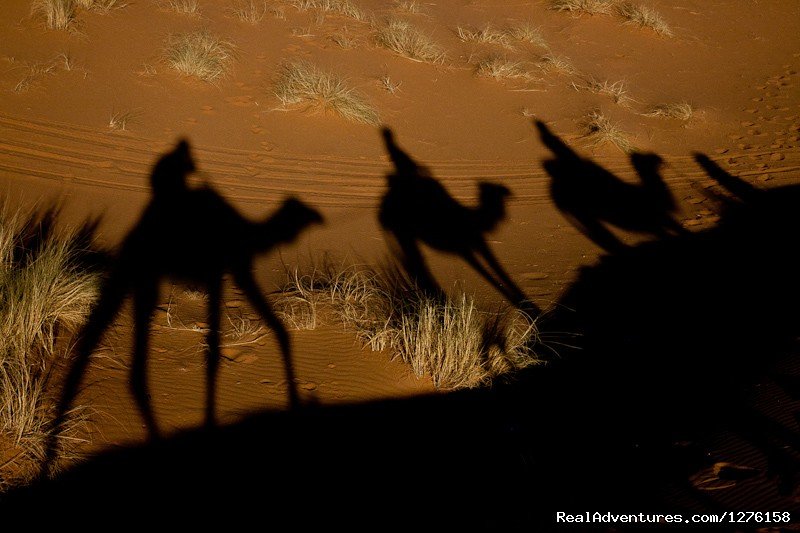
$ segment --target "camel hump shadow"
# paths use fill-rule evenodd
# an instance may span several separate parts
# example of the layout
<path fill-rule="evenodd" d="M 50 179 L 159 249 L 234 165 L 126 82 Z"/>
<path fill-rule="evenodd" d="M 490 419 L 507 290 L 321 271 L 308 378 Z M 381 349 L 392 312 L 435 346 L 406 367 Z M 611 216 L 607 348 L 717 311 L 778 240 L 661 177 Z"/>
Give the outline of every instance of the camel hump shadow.
<path fill-rule="evenodd" d="M 610 225 L 622 230 L 646 234 L 662 239 L 688 234 L 687 230 L 672 217 L 677 210 L 677 204 L 661 173 L 663 159 L 656 154 L 634 152 L 629 158 L 640 180 L 638 184 L 629 183 L 589 159 L 581 157 L 560 138 L 552 132 L 544 122 L 536 120 L 535 124 L 542 142 L 551 152 L 554 157 L 544 161 L 543 166 L 550 177 L 550 194 L 555 205 L 575 227 L 599 246 L 609 252 L 617 252 L 628 248 L 608 227 Z"/>
<path fill-rule="evenodd" d="M 381 131 L 385 148 L 394 167 L 393 172 L 386 175 L 388 188 L 381 201 L 378 216 L 380 224 L 390 238 L 390 247 L 409 276 L 422 289 L 432 295 L 445 298 L 445 293 L 432 274 L 422 254 L 421 245 L 426 245 L 435 250 L 461 257 L 506 299 L 513 304 L 535 315 L 539 312 L 507 273 L 488 245 L 485 234 L 496 229 L 507 216 L 506 203 L 513 193 L 505 185 L 487 182 L 478 183 L 478 202 L 476 206 L 466 206 L 456 200 L 432 174 L 428 168 L 418 163 L 396 143 L 393 132 L 387 127 Z"/>
<path fill-rule="evenodd" d="M 253 276 L 253 263 L 256 256 L 267 253 L 279 245 L 292 242 L 310 226 L 323 223 L 323 217 L 318 211 L 294 197 L 286 198 L 278 208 L 260 220 L 253 221 L 243 216 L 209 185 L 190 187 L 186 177 L 197 169 L 187 140 L 180 140 L 173 150 L 160 157 L 154 166 L 150 178 L 153 196 L 135 225 L 121 243 L 104 280 L 99 297 L 80 335 L 76 350 L 76 358 L 66 377 L 57 410 L 56 428 L 62 424 L 77 394 L 91 355 L 128 296 L 132 296 L 134 312 L 134 344 L 130 383 L 132 393 L 152 439 L 160 437 L 151 404 L 146 372 L 151 317 L 159 299 L 159 285 L 166 279 L 202 288 L 208 292 L 208 327 L 207 339 L 205 423 L 208 428 L 215 425 L 216 380 L 220 354 L 220 323 L 224 277 L 229 274 L 274 333 L 284 361 L 290 408 L 298 406 L 288 333 L 269 305 Z M 49 443 L 45 468 L 51 465 L 56 453 L 56 441 Z"/>

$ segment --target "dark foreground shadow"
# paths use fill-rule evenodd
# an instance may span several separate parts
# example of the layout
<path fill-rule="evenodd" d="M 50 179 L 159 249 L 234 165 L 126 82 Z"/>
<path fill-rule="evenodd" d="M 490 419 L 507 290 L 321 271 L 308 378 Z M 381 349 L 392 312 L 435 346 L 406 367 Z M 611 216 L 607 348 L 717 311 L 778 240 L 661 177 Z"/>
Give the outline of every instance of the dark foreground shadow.
<path fill-rule="evenodd" d="M 109 513 L 144 525 L 156 520 L 189 526 L 213 523 L 265 523 L 271 526 L 402 530 L 425 527 L 447 530 L 520 531 L 674 531 L 687 525 L 642 526 L 607 523 L 573 526 L 556 523 L 556 513 L 682 513 L 687 520 L 696 513 L 752 510 L 790 512 L 796 525 L 798 506 L 798 414 L 800 398 L 798 259 L 793 246 L 800 224 L 800 185 L 757 190 L 699 154 L 696 161 L 719 185 L 716 195 L 726 199 L 718 226 L 619 249 L 582 271 L 551 318 L 551 327 L 581 333 L 581 348 L 492 388 L 428 397 L 280 413 L 260 413 L 230 427 L 188 432 L 166 442 L 109 452 L 78 466 L 57 479 L 7 494 L 0 502 L 2 516 L 53 517 L 53 524 L 85 523 L 87 513 Z M 695 531 L 749 531 L 752 524 L 691 527 Z"/>
<path fill-rule="evenodd" d="M 254 279 L 252 271 L 254 258 L 281 244 L 291 242 L 307 227 L 322 222 L 321 214 L 296 199 L 287 199 L 273 214 L 258 222 L 247 220 L 209 186 L 190 188 L 185 178 L 196 169 L 188 143 L 183 141 L 157 161 L 151 175 L 152 198 L 138 222 L 125 238 L 103 284 L 98 301 L 88 319 L 76 348 L 76 358 L 66 378 L 56 417 L 56 428 L 60 426 L 78 391 L 90 357 L 127 297 L 132 295 L 134 311 L 134 347 L 130 382 L 133 395 L 151 436 L 157 438 L 159 434 L 151 406 L 146 375 L 151 316 L 159 300 L 159 289 L 164 278 L 192 284 L 208 291 L 209 328 L 207 336 L 208 354 L 207 358 L 206 426 L 214 426 L 217 369 L 219 360 L 219 335 L 223 276 L 230 274 L 254 308 L 274 332 L 283 357 L 289 386 L 290 406 L 297 406 L 298 400 L 294 385 L 289 336 L 284 326 L 271 309 Z M 48 447 L 48 461 L 52 459 L 56 449 L 54 440 Z"/>

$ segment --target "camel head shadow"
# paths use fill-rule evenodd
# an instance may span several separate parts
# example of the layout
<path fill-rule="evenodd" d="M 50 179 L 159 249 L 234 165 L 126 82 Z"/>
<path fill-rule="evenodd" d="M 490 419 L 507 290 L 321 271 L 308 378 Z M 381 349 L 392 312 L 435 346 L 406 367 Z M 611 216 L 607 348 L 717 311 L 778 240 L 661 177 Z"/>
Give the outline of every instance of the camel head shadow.
<path fill-rule="evenodd" d="M 544 122 L 536 120 L 535 124 L 542 142 L 553 154 L 552 158 L 544 161 L 543 166 L 550 177 L 550 194 L 555 205 L 574 226 L 596 244 L 608 252 L 623 251 L 627 247 L 607 226 L 613 226 L 622 230 L 651 235 L 661 239 L 688 234 L 672 215 L 676 209 L 675 201 L 660 172 L 664 160 L 656 154 L 640 153 L 631 153 L 631 163 L 640 178 L 639 185 L 626 182 L 596 163 L 580 156 L 548 128 Z"/>
<path fill-rule="evenodd" d="M 283 358 L 288 383 L 290 408 L 299 405 L 292 366 L 289 335 L 258 287 L 252 272 L 255 258 L 295 239 L 309 227 L 323 223 L 322 214 L 293 196 L 285 199 L 280 206 L 261 220 L 253 221 L 243 216 L 210 186 L 189 187 L 186 177 L 196 169 L 188 141 L 181 140 L 172 151 L 164 155 L 155 163 L 150 178 L 153 196 L 138 221 L 120 245 L 101 289 L 100 296 L 82 332 L 76 349 L 77 357 L 67 376 L 58 408 L 57 424 L 61 423 L 77 393 L 91 354 L 128 296 L 132 296 L 134 311 L 134 345 L 130 384 L 133 395 L 152 438 L 159 436 L 145 377 L 151 317 L 158 302 L 160 283 L 168 279 L 203 288 L 208 292 L 208 314 L 205 421 L 207 427 L 215 425 L 216 378 L 220 354 L 220 325 L 224 277 L 229 274 L 275 335 Z M 53 460 L 55 443 L 50 444 L 47 461 Z"/>
<path fill-rule="evenodd" d="M 534 316 L 539 312 L 507 273 L 488 245 L 485 234 L 495 229 L 506 218 L 506 203 L 513 193 L 503 184 L 484 182 L 478 183 L 479 199 L 477 206 L 466 206 L 451 196 L 442 184 L 434 178 L 428 168 L 419 164 L 397 145 L 392 130 L 385 128 L 381 131 L 386 150 L 395 169 L 387 175 L 388 189 L 380 204 L 379 221 L 390 240 L 390 246 L 409 276 L 424 290 L 432 295 L 443 296 L 444 292 L 428 268 L 421 250 L 422 243 L 435 250 L 458 256 L 465 261 L 513 305 L 523 308 Z"/>

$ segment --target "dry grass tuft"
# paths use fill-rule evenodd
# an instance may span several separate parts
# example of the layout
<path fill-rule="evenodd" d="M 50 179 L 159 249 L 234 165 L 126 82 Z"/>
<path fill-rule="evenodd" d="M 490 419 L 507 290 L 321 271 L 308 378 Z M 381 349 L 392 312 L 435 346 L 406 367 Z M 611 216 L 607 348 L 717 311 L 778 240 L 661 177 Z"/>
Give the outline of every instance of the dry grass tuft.
<path fill-rule="evenodd" d="M 393 82 L 389 75 L 384 75 L 379 79 L 379 83 L 382 88 L 391 94 L 396 94 L 400 89 L 402 82 Z"/>
<path fill-rule="evenodd" d="M 249 0 L 237 0 L 231 8 L 230 11 L 240 21 L 255 25 L 262 21 L 268 12 L 268 8 L 265 1 Z"/>
<path fill-rule="evenodd" d="M 610 97 L 615 103 L 627 107 L 634 101 L 629 95 L 625 83 L 621 80 L 613 83 L 607 80 L 603 81 L 599 81 L 593 78 L 589 78 L 582 86 L 573 82 L 572 85 L 575 90 L 586 90 L 593 93 Z"/>
<path fill-rule="evenodd" d="M 34 87 L 41 78 L 54 73 L 56 67 L 55 64 L 49 63 L 43 63 L 37 62 L 23 66 L 24 74 L 22 79 L 13 87 L 12 91 L 19 93 L 27 91 Z"/>
<path fill-rule="evenodd" d="M 378 44 L 402 56 L 415 61 L 430 63 L 442 63 L 445 59 L 445 51 L 429 37 L 412 26 L 409 22 L 397 19 L 390 19 L 382 26 L 377 29 L 376 39 Z"/>
<path fill-rule="evenodd" d="M 113 9 L 119 9 L 127 6 L 127 2 L 121 2 L 118 0 L 74 0 L 77 6 L 83 9 L 89 10 L 102 13 L 106 13 Z"/>
<path fill-rule="evenodd" d="M 164 55 L 166 62 L 173 68 L 182 74 L 195 77 L 207 82 L 212 82 L 224 76 L 227 72 L 233 59 L 234 47 L 232 43 L 222 39 L 204 30 L 172 35 L 168 37 Z"/>
<path fill-rule="evenodd" d="M 200 12 L 199 4 L 197 0 L 168 0 L 166 4 L 167 8 L 177 13 L 186 15 L 199 16 Z"/>
<path fill-rule="evenodd" d="M 0 210 L 0 342 L 0 441 L 10 442 L 14 450 L 8 455 L 0 454 L 0 489 L 28 479 L 34 475 L 44 457 L 49 438 L 57 438 L 59 456 L 63 458 L 73 453 L 88 412 L 85 407 L 77 407 L 69 413 L 63 426 L 55 428 L 54 376 L 67 359 L 71 342 L 69 338 L 83 323 L 98 295 L 99 273 L 90 263 L 91 228 L 78 231 L 59 231 L 55 230 L 56 210 L 26 217 L 19 212 L 11 213 L 5 207 Z"/>
<path fill-rule="evenodd" d="M 299 10 L 303 11 L 311 9 L 317 9 L 323 13 L 336 14 L 352 18 L 359 21 L 364 21 L 368 19 L 367 14 L 350 0 L 291 0 L 291 4 Z"/>
<path fill-rule="evenodd" d="M 542 56 L 538 64 L 539 68 L 545 73 L 553 73 L 561 75 L 569 75 L 569 76 L 577 74 L 577 71 L 567 57 L 554 55 L 555 54 L 547 54 Z"/>
<path fill-rule="evenodd" d="M 553 0 L 550 8 L 559 11 L 566 11 L 578 14 L 612 14 L 614 7 L 618 0 Z"/>
<path fill-rule="evenodd" d="M 549 46 L 542 34 L 540 28 L 531 26 L 530 24 L 520 24 L 509 27 L 505 30 L 507 34 L 517 41 L 528 43 L 544 48 L 548 48 Z"/>
<path fill-rule="evenodd" d="M 628 2 L 624 2 L 616 7 L 617 14 L 626 20 L 626 23 L 636 24 L 641 27 L 651 29 L 659 35 L 666 37 L 673 37 L 673 32 L 670 27 L 655 10 L 646 6 L 633 4 Z"/>
<path fill-rule="evenodd" d="M 595 110 L 589 113 L 583 122 L 584 134 L 584 138 L 588 140 L 588 146 L 592 148 L 598 147 L 607 144 L 612 144 L 625 153 L 630 153 L 634 151 L 634 147 L 627 134 L 623 132 L 620 128 L 599 111 Z"/>
<path fill-rule="evenodd" d="M 76 4 L 74 0 L 34 0 L 31 9 L 33 14 L 44 17 L 47 28 L 52 29 L 67 29 L 71 27 L 75 20 L 76 10 Z"/>
<path fill-rule="evenodd" d="M 329 110 L 347 119 L 364 124 L 377 125 L 380 121 L 377 111 L 355 90 L 347 86 L 345 80 L 331 73 L 325 72 L 308 62 L 300 61 L 284 65 L 274 86 L 274 93 L 285 106 L 305 103 L 323 110 Z"/>
<path fill-rule="evenodd" d="M 488 23 L 484 28 L 480 29 L 458 26 L 456 32 L 459 38 L 465 42 L 470 42 L 499 45 L 509 49 L 513 48 L 511 42 L 512 36 L 506 31 L 494 28 Z"/>
<path fill-rule="evenodd" d="M 126 131 L 129 124 L 135 121 L 135 119 L 139 116 L 139 112 L 127 110 L 129 111 L 117 111 L 119 112 L 112 111 L 109 117 L 109 124 L 108 122 L 109 129 L 116 131 Z"/>
<path fill-rule="evenodd" d="M 412 14 L 417 14 L 421 13 L 422 8 L 419 2 L 412 0 L 395 0 L 395 8 L 400 11 Z"/>
<path fill-rule="evenodd" d="M 512 50 L 514 42 L 523 42 L 533 44 L 545 48 L 549 47 L 539 29 L 528 24 L 522 24 L 499 29 L 492 27 L 491 24 L 487 24 L 481 29 L 471 27 L 459 26 L 456 29 L 456 33 L 461 40 L 465 42 L 469 42 L 498 45 Z"/>
<path fill-rule="evenodd" d="M 643 114 L 644 116 L 676 119 L 684 121 L 690 120 L 695 115 L 695 109 L 691 104 L 684 102 L 680 103 L 676 103 L 658 104 L 654 106 L 648 111 Z"/>
<path fill-rule="evenodd" d="M 357 47 L 359 43 L 358 39 L 349 32 L 348 28 L 345 28 L 330 35 L 329 38 L 331 40 L 339 46 L 344 49 L 351 49 Z"/>
<path fill-rule="evenodd" d="M 515 79 L 534 80 L 533 76 L 525 67 L 525 63 L 523 62 L 501 57 L 494 56 L 482 60 L 477 63 L 475 69 L 475 73 L 479 76 L 490 77 L 498 80 L 509 79 Z"/>
<path fill-rule="evenodd" d="M 445 300 L 429 297 L 397 270 L 380 271 L 367 267 L 336 265 L 327 260 L 303 275 L 297 269 L 288 272 L 288 281 L 273 303 L 285 322 L 298 328 L 312 329 L 327 319 L 334 319 L 355 330 L 362 344 L 376 351 L 389 350 L 409 364 L 418 376 L 431 376 L 436 388 L 455 389 L 487 385 L 496 378 L 537 363 L 533 348 L 538 339 L 534 320 L 515 309 L 493 314 L 479 311 L 471 297 L 464 294 Z"/>

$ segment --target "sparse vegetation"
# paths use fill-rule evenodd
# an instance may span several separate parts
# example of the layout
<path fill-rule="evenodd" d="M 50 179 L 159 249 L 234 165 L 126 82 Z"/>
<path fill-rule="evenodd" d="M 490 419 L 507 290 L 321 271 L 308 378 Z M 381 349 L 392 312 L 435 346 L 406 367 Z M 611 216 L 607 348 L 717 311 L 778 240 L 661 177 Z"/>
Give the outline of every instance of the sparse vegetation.
<path fill-rule="evenodd" d="M 607 80 L 603 81 L 599 81 L 593 78 L 590 78 L 582 84 L 572 83 L 573 88 L 577 90 L 586 90 L 596 94 L 607 96 L 611 98 L 616 103 L 623 106 L 629 106 L 634 100 L 629 96 L 624 81 L 611 82 Z"/>
<path fill-rule="evenodd" d="M 359 21 L 364 21 L 368 18 L 365 12 L 350 0 L 291 0 L 291 4 L 299 10 L 303 11 L 311 9 L 316 9 L 324 13 L 336 14 L 349 17 Z"/>
<path fill-rule="evenodd" d="M 237 18 L 242 21 L 254 25 L 260 22 L 265 16 L 268 9 L 265 1 L 249 0 L 237 0 L 231 9 L 231 13 Z"/>
<path fill-rule="evenodd" d="M 497 56 L 493 56 L 482 60 L 477 63 L 475 69 L 475 75 L 489 77 L 500 80 L 507 79 L 521 79 L 530 80 L 534 78 L 528 70 L 527 71 L 523 62 Z"/>
<path fill-rule="evenodd" d="M 402 0 L 395 1 L 395 6 L 397 10 L 412 14 L 417 14 L 421 12 L 421 7 L 419 2 L 411 0 L 412 1 Z"/>
<path fill-rule="evenodd" d="M 553 0 L 551 3 L 551 9 L 562 11 L 566 11 L 577 14 L 611 14 L 615 5 L 618 0 Z"/>
<path fill-rule="evenodd" d="M 400 89 L 401 82 L 396 83 L 392 81 L 389 75 L 383 75 L 379 80 L 380 85 L 389 93 L 394 94 Z"/>
<path fill-rule="evenodd" d="M 70 334 L 76 331 L 84 321 L 98 294 L 99 273 L 89 260 L 91 231 L 56 231 L 56 211 L 52 210 L 26 217 L 20 212 L 12 213 L 3 207 L 0 211 L 0 344 L 0 441 L 8 445 L 0 447 L 0 489 L 25 481 L 35 474 L 51 437 L 57 440 L 57 450 L 61 458 L 69 456 L 80 441 L 80 432 L 88 414 L 86 406 L 72 409 L 61 427 L 54 427 L 54 381 L 69 352 Z"/>
<path fill-rule="evenodd" d="M 323 110 L 329 110 L 347 119 L 357 122 L 373 125 L 379 124 L 379 117 L 377 111 L 355 90 L 347 86 L 345 80 L 334 74 L 321 70 L 312 64 L 303 61 L 286 64 L 282 67 L 274 87 L 274 93 L 284 106 L 305 103 Z"/>
<path fill-rule="evenodd" d="M 75 0 L 75 2 L 80 8 L 94 11 L 102 13 L 105 13 L 111 10 L 126 7 L 127 3 L 116 0 Z"/>
<path fill-rule="evenodd" d="M 512 38 L 518 41 L 533 44 L 540 47 L 545 48 L 549 46 L 541 33 L 540 29 L 529 24 L 520 24 L 509 27 L 506 31 Z"/>
<path fill-rule="evenodd" d="M 661 36 L 670 37 L 674 34 L 670 27 L 661 17 L 656 11 L 649 7 L 628 2 L 624 2 L 616 6 L 616 11 L 622 18 L 626 19 L 626 23 L 635 24 L 641 27 L 651 29 Z"/>
<path fill-rule="evenodd" d="M 554 73 L 564 75 L 575 75 L 577 72 L 567 57 L 554 55 L 555 54 L 547 54 L 542 56 L 538 64 L 539 68 L 545 73 Z"/>
<path fill-rule="evenodd" d="M 463 26 L 456 27 L 456 33 L 461 40 L 465 42 L 469 42 L 498 45 L 510 49 L 514 49 L 513 42 L 523 42 L 547 48 L 548 46 L 539 29 L 526 24 L 522 24 L 501 29 L 492 27 L 491 24 L 487 24 L 481 29 Z"/>
<path fill-rule="evenodd" d="M 583 121 L 584 137 L 588 142 L 588 146 L 593 148 L 608 144 L 612 144 L 625 153 L 629 153 L 633 151 L 634 147 L 626 134 L 614 123 L 607 117 L 597 110 L 592 110 Z"/>
<path fill-rule="evenodd" d="M 460 26 L 456 27 L 456 32 L 459 38 L 463 41 L 498 45 L 507 48 L 512 48 L 511 41 L 511 35 L 506 31 L 494 28 L 488 23 L 484 28 L 478 29 Z"/>
<path fill-rule="evenodd" d="M 138 113 L 134 111 L 118 111 L 116 112 L 112 111 L 109 118 L 109 123 L 108 125 L 111 130 L 120 131 L 127 131 L 128 124 L 132 122 L 138 115 Z"/>
<path fill-rule="evenodd" d="M 414 27 L 409 22 L 398 19 L 390 19 L 382 26 L 377 29 L 376 39 L 379 45 L 383 46 L 406 58 L 416 61 L 431 63 L 442 63 L 445 58 L 445 52 L 437 43 Z"/>
<path fill-rule="evenodd" d="M 76 12 L 76 4 L 74 0 L 34 0 L 32 4 L 32 13 L 44 17 L 47 28 L 52 29 L 67 29 L 74 23 Z"/>
<path fill-rule="evenodd" d="M 197 0 L 168 0 L 167 5 L 168 8 L 173 11 L 180 14 L 196 16 L 200 14 L 199 4 Z"/>
<path fill-rule="evenodd" d="M 533 349 L 538 339 L 534 320 L 517 310 L 489 313 L 480 311 L 471 297 L 462 293 L 445 301 L 426 295 L 403 274 L 395 270 L 380 271 L 366 267 L 337 265 L 327 261 L 304 274 L 295 269 L 289 273 L 288 282 L 273 302 L 285 322 L 297 328 L 312 329 L 327 319 L 333 318 L 354 329 L 362 343 L 376 351 L 388 350 L 411 366 L 418 376 L 430 376 L 437 388 L 454 389 L 484 385 L 499 377 L 537 362 Z"/>
<path fill-rule="evenodd" d="M 234 49 L 233 44 L 212 34 L 205 30 L 200 30 L 193 32 L 172 35 L 168 37 L 164 55 L 167 62 L 170 66 L 182 74 L 195 77 L 207 82 L 212 82 L 224 76 L 227 72 L 232 61 Z"/>
<path fill-rule="evenodd" d="M 644 115 L 650 117 L 672 118 L 678 120 L 687 121 L 693 117 L 695 112 L 694 108 L 691 104 L 684 102 L 680 103 L 674 103 L 658 104 L 650 108 Z"/>
<path fill-rule="evenodd" d="M 44 63 L 37 62 L 23 66 L 24 72 L 23 78 L 12 88 L 13 92 L 24 92 L 32 88 L 38 80 L 47 75 L 53 74 L 55 69 L 55 65 L 51 63 Z"/>
<path fill-rule="evenodd" d="M 358 40 L 352 35 L 346 27 L 341 30 L 329 36 L 331 40 L 342 48 L 347 49 L 355 48 L 358 44 Z"/>

